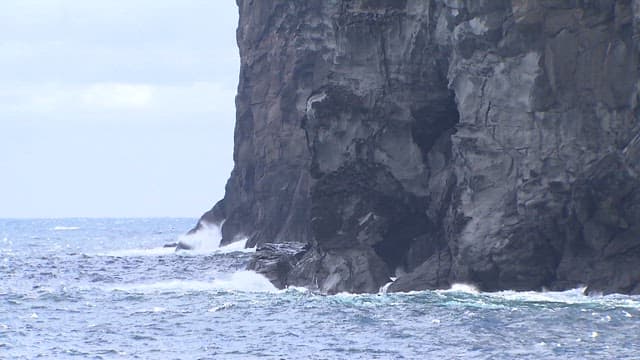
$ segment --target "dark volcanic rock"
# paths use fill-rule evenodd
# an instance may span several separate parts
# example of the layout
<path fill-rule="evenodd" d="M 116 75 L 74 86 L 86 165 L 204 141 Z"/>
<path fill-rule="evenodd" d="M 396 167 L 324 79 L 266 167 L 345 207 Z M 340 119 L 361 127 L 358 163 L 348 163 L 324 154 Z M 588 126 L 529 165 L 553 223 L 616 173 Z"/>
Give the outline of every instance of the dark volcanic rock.
<path fill-rule="evenodd" d="M 389 286 L 388 291 L 395 292 L 402 292 L 432 289 L 448 288 L 450 285 L 451 256 L 447 248 L 446 249 L 434 254 L 421 265 L 410 273 L 400 277 Z"/>
<path fill-rule="evenodd" d="M 454 0 L 382 0 L 328 1 L 238 0 L 240 15 L 238 38 L 242 63 L 238 91 L 234 157 L 235 167 L 226 186 L 226 195 L 200 222 L 222 223 L 223 244 L 245 235 L 254 244 L 299 242 L 310 246 L 303 256 L 278 255 L 278 247 L 258 253 L 251 267 L 267 274 L 278 286 L 303 285 L 325 292 L 374 292 L 395 274 L 401 275 L 390 291 L 447 287 L 454 282 L 469 282 L 484 290 L 566 288 L 587 285 L 590 291 L 640 293 L 640 149 L 639 88 L 640 0 L 573 1 L 519 0 L 474 1 Z"/>
<path fill-rule="evenodd" d="M 267 277 L 277 288 L 283 288 L 289 284 L 288 277 L 290 272 L 308 250 L 308 245 L 303 243 L 292 242 L 286 243 L 267 243 L 258 247 L 247 267 L 250 270 L 255 271 Z"/>
<path fill-rule="evenodd" d="M 325 293 L 333 294 L 341 292 L 349 292 L 353 293 L 364 292 L 378 292 L 382 283 L 388 280 L 388 271 L 384 262 L 375 253 L 371 247 L 361 246 L 331 250 L 327 250 L 317 247 L 310 251 L 298 262 L 289 275 L 289 285 L 302 286 Z"/>

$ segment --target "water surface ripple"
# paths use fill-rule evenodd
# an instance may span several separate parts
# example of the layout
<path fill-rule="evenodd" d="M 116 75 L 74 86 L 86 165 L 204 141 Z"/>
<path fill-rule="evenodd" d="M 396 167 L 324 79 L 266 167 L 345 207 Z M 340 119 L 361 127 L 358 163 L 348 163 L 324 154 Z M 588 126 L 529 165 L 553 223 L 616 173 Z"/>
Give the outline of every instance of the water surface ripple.
<path fill-rule="evenodd" d="M 194 223 L 194 219 L 58 219 L 54 220 L 0 220 L 0 359 L 70 358 L 113 359 L 245 359 L 249 358 L 372 359 L 534 359 L 553 358 L 576 359 L 636 359 L 640 357 L 640 297 L 618 295 L 586 297 L 578 290 L 553 293 L 511 292 L 479 293 L 463 286 L 446 291 L 429 291 L 401 294 L 351 295 L 322 296 L 299 289 L 275 290 L 264 278 L 242 270 L 251 254 L 244 252 L 213 250 L 181 254 L 161 247 L 165 243 L 173 242 Z"/>

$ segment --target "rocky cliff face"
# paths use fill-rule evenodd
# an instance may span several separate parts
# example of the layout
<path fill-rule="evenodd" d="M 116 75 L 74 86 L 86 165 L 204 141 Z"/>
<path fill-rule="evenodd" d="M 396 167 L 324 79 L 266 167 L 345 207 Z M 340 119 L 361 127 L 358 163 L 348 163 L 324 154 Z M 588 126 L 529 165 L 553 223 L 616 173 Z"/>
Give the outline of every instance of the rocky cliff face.
<path fill-rule="evenodd" d="M 250 266 L 266 274 L 279 286 L 302 285 L 326 292 L 374 292 L 396 275 L 391 291 L 447 287 L 454 282 L 469 282 L 484 290 L 566 288 L 587 285 L 592 291 L 640 293 L 640 147 L 639 90 L 640 0 L 336 0 L 326 1 L 238 0 L 240 15 L 238 38 L 242 64 L 238 90 L 234 157 L 235 165 L 224 197 L 200 222 L 222 223 L 223 242 L 232 242 L 236 236 L 249 236 L 249 244 L 263 246 Z"/>

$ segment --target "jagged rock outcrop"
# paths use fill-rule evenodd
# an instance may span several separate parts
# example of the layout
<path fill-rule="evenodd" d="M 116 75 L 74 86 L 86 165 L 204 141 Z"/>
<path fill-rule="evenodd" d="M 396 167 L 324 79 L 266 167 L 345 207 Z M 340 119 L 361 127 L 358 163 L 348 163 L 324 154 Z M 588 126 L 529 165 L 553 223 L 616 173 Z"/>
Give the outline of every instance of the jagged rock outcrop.
<path fill-rule="evenodd" d="M 238 89 L 234 158 L 235 164 L 224 198 L 200 221 L 222 223 L 223 242 L 232 242 L 235 236 L 248 236 L 250 245 L 294 242 L 309 246 L 284 262 L 287 268 L 272 279 L 278 286 L 300 285 L 326 292 L 373 292 L 398 274 L 389 291 L 448 287 L 453 282 L 469 282 L 484 290 L 564 289 L 586 284 L 590 291 L 640 293 L 640 97 L 639 50 L 640 40 L 640 0 L 342 0 L 328 1 L 238 0 L 240 15 L 238 38 L 242 65 Z M 258 251 L 252 269 L 274 269 L 260 264 L 261 256 L 273 265 L 277 252 L 267 246 L 269 254 Z"/>
<path fill-rule="evenodd" d="M 248 267 L 268 278 L 275 286 L 282 288 L 289 284 L 288 278 L 291 271 L 301 259 L 308 249 L 308 244 L 297 242 L 289 242 L 285 243 L 266 243 L 259 246 L 256 253 L 251 260 Z"/>

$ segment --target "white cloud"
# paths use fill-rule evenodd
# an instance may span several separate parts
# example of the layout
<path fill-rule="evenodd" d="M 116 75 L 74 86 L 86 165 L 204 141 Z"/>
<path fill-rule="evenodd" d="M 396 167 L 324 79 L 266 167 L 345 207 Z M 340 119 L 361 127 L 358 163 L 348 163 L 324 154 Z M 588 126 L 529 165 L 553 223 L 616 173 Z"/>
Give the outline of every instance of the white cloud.
<path fill-rule="evenodd" d="M 0 77 L 1 81 L 79 83 L 102 82 L 120 82 L 165 83 L 187 81 L 221 81 L 236 84 L 238 59 L 235 32 L 238 11 L 233 1 L 188 0 L 56 0 L 50 1 L 34 0 L 0 1 Z"/>
<path fill-rule="evenodd" d="M 239 62 L 235 37 L 238 11 L 234 1 L 188 0 L 0 0 L 0 124 L 0 154 L 0 182 L 1 216 L 103 216 L 198 215 L 222 196 L 232 160 L 235 101 Z"/>
<path fill-rule="evenodd" d="M 0 121 L 15 119 L 27 119 L 31 117 L 52 117 L 71 120 L 87 119 L 80 114 L 93 113 L 101 113 L 101 117 L 92 116 L 91 119 L 149 119 L 156 115 L 161 114 L 166 118 L 173 114 L 175 120 L 180 120 L 182 114 L 196 113 L 223 116 L 233 122 L 235 107 L 235 89 L 216 82 L 196 82 L 180 84 L 160 84 L 100 82 L 87 84 L 62 84 L 54 83 L 32 84 L 3 84 L 0 88 Z"/>
<path fill-rule="evenodd" d="M 146 108 L 151 105 L 154 90 L 152 86 L 148 85 L 133 84 L 111 83 L 101 83 L 91 85 L 86 88 L 81 90 L 80 96 L 85 106 L 92 107 L 97 107 L 119 109 L 127 109 Z"/>
<path fill-rule="evenodd" d="M 71 113 L 92 110 L 132 110 L 148 108 L 153 104 L 153 86 L 142 84 L 112 83 L 95 83 L 84 85 L 54 84 L 28 84 L 8 86 L 0 93 L 0 105 L 3 105 L 3 109 L 9 109 L 16 113 L 44 112 L 59 111 Z"/>

